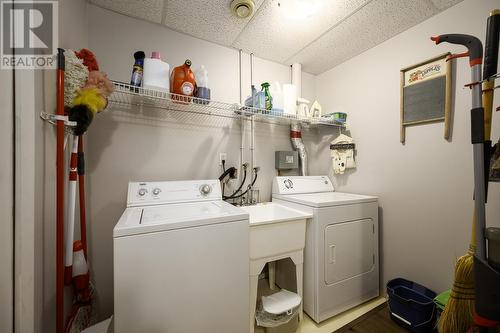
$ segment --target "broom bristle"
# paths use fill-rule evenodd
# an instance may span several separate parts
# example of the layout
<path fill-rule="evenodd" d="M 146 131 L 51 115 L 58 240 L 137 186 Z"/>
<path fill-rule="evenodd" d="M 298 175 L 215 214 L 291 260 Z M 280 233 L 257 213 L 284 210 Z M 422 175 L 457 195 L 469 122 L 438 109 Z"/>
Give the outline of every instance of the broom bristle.
<path fill-rule="evenodd" d="M 449 300 L 442 315 L 438 324 L 439 330 L 440 333 L 465 333 L 473 324 L 474 301 L 475 297 L 474 290 L 473 259 L 473 255 L 469 253 L 458 259 L 455 268 L 455 280 Z"/>

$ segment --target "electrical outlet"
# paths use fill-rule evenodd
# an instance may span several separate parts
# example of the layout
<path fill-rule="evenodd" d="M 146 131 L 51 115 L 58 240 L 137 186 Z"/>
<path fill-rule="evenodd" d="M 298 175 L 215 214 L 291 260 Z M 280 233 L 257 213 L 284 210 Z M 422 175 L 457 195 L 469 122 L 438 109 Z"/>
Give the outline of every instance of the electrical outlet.
<path fill-rule="evenodd" d="M 222 166 L 222 162 L 223 160 L 227 162 L 227 154 L 225 153 L 219 153 L 219 165 Z"/>

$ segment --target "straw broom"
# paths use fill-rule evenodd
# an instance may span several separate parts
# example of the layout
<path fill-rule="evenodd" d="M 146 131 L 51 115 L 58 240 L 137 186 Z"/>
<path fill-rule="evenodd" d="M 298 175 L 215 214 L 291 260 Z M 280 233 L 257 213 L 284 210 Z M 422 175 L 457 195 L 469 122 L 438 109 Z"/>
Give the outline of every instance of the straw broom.
<path fill-rule="evenodd" d="M 474 211 L 473 218 L 471 240 L 468 253 L 459 258 L 455 266 L 455 280 L 449 300 L 441 317 L 438 326 L 440 333 L 465 333 L 473 324 L 473 320 L 475 299 L 473 265 L 474 255 L 476 248 L 476 211 Z M 483 83 L 483 92 L 482 99 L 484 110 L 484 127 L 485 141 L 491 141 L 491 122 L 493 105 L 494 89 L 494 78 L 490 78 Z M 500 10 L 495 10 L 490 13 L 490 19 L 488 20 L 487 35 L 486 39 L 488 44 L 491 39 L 488 34 L 492 33 L 489 26 L 492 22 L 492 17 L 500 14 Z M 491 45 L 486 45 L 487 53 L 489 48 L 495 49 L 494 43 L 498 43 L 498 40 L 493 40 Z M 489 64 L 494 67 L 495 71 L 497 66 L 497 57 Z M 495 53 L 499 49 L 497 44 Z M 492 39 L 498 39 L 497 36 Z M 495 32 L 491 35 L 495 36 Z"/>
<path fill-rule="evenodd" d="M 476 221 L 476 215 L 474 210 L 472 233 L 471 240 L 468 253 L 457 260 L 455 267 L 455 278 L 451 294 L 448 302 L 439 320 L 438 327 L 440 333 L 465 333 L 473 325 L 474 303 L 475 298 L 474 287 L 473 263 L 476 244 L 476 233 L 475 229 Z"/>

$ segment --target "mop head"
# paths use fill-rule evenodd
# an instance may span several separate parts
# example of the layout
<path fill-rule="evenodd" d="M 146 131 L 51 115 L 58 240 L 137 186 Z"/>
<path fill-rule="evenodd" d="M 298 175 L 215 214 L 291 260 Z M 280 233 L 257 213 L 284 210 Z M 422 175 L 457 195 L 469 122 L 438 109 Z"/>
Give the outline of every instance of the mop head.
<path fill-rule="evenodd" d="M 474 303 L 475 296 L 474 291 L 473 256 L 472 250 L 469 253 L 459 258 L 455 267 L 455 280 L 449 300 L 441 316 L 438 324 L 439 332 L 442 333 L 466 333 L 473 325 Z"/>
<path fill-rule="evenodd" d="M 89 70 L 84 64 L 83 60 L 77 57 L 74 51 L 70 50 L 66 50 L 65 55 L 65 69 L 64 76 L 65 74 L 64 87 L 64 101 L 65 107 L 73 107 L 73 101 L 79 90 L 84 87 L 88 79 L 89 74 Z"/>
<path fill-rule="evenodd" d="M 73 305 L 67 321 L 65 329 L 65 333 L 81 333 L 85 329 L 97 323 L 98 318 L 96 308 L 96 294 L 94 285 L 90 282 L 90 302 L 80 302 L 76 300 Z"/>

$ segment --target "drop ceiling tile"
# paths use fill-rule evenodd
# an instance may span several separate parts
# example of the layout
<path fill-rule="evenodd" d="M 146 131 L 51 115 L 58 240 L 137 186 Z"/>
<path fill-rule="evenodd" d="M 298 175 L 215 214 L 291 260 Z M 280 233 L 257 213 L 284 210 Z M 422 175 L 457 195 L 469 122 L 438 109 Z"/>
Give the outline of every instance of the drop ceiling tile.
<path fill-rule="evenodd" d="M 345 61 L 419 23 L 438 12 L 437 8 L 426 0 L 375 0 L 370 3 L 333 29 L 286 61 L 288 63 L 298 62 L 302 63 L 304 71 L 315 74 L 319 74 Z"/>
<path fill-rule="evenodd" d="M 230 9 L 231 0 L 167 0 L 164 20 L 163 24 L 172 29 L 203 39 L 224 45 L 229 46 L 244 28 L 251 18 L 241 19 L 235 17 L 231 14 Z M 255 0 L 255 13 L 264 0 Z"/>
<path fill-rule="evenodd" d="M 138 18 L 157 23 L 161 23 L 162 17 L 163 0 L 139 0 L 141 1 L 133 0 L 90 0 L 90 2 L 96 5 L 130 16 Z"/>
<path fill-rule="evenodd" d="M 463 1 L 464 0 L 431 0 L 434 5 L 440 10 L 443 10 L 448 8 Z"/>
<path fill-rule="evenodd" d="M 358 10 L 372 0 L 338 0 L 334 1 L 308 0 L 315 10 L 309 17 L 293 17 L 300 16 L 301 12 L 290 11 L 291 0 L 266 0 L 255 16 L 231 46 L 240 48 L 247 52 L 252 52 L 257 56 L 276 61 L 281 63 L 347 17 Z M 303 4 L 306 0 L 297 0 Z"/>

